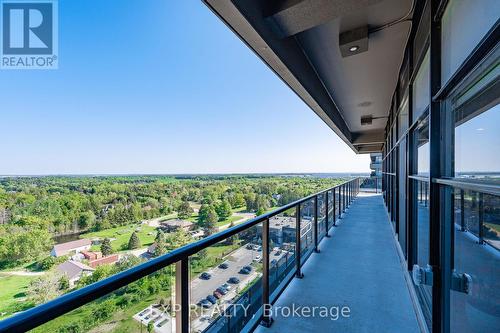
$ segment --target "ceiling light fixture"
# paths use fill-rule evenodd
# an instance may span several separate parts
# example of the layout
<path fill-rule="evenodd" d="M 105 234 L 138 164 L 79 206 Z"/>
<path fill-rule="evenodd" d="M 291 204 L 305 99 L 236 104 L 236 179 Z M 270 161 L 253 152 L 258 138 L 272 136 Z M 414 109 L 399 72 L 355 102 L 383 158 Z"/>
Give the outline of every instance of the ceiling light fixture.
<path fill-rule="evenodd" d="M 348 57 L 352 56 L 368 51 L 368 26 L 364 26 L 358 28 L 340 33 L 339 38 L 339 46 L 342 57 Z"/>

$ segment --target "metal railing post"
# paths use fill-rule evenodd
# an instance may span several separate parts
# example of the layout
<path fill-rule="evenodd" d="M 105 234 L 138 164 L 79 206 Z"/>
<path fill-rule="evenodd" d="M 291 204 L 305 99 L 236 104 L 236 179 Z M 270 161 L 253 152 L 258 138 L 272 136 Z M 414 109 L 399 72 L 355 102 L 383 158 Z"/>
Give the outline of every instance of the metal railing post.
<path fill-rule="evenodd" d="M 262 233 L 262 242 L 263 264 L 262 291 L 263 315 L 261 322 L 261 325 L 265 327 L 270 327 L 273 321 L 270 312 L 270 300 L 269 273 L 270 269 L 269 264 L 270 243 L 269 238 L 269 219 L 265 219 L 263 222 Z"/>
<path fill-rule="evenodd" d="M 301 271 L 301 207 L 300 209 L 301 204 L 299 203 L 296 208 L 296 249 L 295 253 L 296 257 L 296 277 L 299 278 L 303 278 L 303 275 Z"/>
<path fill-rule="evenodd" d="M 478 215 L 479 221 L 479 228 L 478 233 L 479 239 L 478 243 L 480 244 L 484 244 L 484 197 L 483 193 L 479 193 Z"/>
<path fill-rule="evenodd" d="M 427 191 L 428 193 L 427 188 L 427 184 L 425 184 L 427 183 L 423 184 L 425 190 L 424 191 L 424 207 L 427 207 L 428 196 Z"/>
<path fill-rule="evenodd" d="M 347 199 L 346 192 L 347 194 L 346 188 L 346 184 L 344 184 L 343 187 L 343 212 L 346 212 L 347 206 Z"/>
<path fill-rule="evenodd" d="M 329 196 L 330 190 L 328 190 L 327 192 L 326 190 L 325 211 L 325 224 L 326 232 L 325 237 L 330 237 L 329 232 Z"/>
<path fill-rule="evenodd" d="M 318 208 L 319 204 L 318 195 L 316 195 L 314 199 L 315 204 L 314 209 L 314 252 L 318 253 L 320 252 L 318 247 L 319 239 L 319 234 L 318 230 L 319 220 Z"/>
<path fill-rule="evenodd" d="M 344 210 L 344 205 L 343 190 L 343 186 L 342 184 L 339 188 L 339 203 L 340 201 L 339 207 L 340 209 L 339 214 L 339 218 L 342 218 L 342 214 Z"/>
<path fill-rule="evenodd" d="M 177 311 L 176 316 L 176 332 L 189 333 L 190 324 L 189 321 L 190 301 L 189 296 L 189 260 L 190 259 L 186 258 L 176 263 L 176 278 L 175 282 L 176 294 L 176 304 L 180 305 L 180 310 Z"/>
<path fill-rule="evenodd" d="M 465 215 L 464 195 L 464 191 L 462 188 L 460 191 L 460 207 L 461 217 L 460 221 L 461 231 L 463 231 L 464 232 L 466 230 L 465 225 Z"/>
<path fill-rule="evenodd" d="M 334 187 L 333 190 L 332 195 L 333 193 L 333 227 L 336 227 L 336 205 L 337 207 L 336 200 L 337 202 L 336 193 L 336 187 Z"/>

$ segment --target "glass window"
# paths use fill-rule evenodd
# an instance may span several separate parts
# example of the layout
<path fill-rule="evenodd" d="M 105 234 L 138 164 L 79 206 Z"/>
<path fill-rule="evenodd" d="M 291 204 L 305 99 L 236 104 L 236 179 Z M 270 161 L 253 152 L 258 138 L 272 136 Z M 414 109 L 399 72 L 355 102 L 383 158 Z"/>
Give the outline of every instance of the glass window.
<path fill-rule="evenodd" d="M 429 104 L 430 100 L 430 60 L 429 51 L 428 49 L 420 66 L 414 81 L 413 86 L 413 121 L 415 121 L 425 110 Z"/>
<path fill-rule="evenodd" d="M 500 1 L 496 0 L 451 0 L 448 4 L 442 19 L 442 62 L 441 66 L 442 82 L 444 83 L 448 80 L 481 40 L 497 21 L 500 11 Z"/>
<path fill-rule="evenodd" d="M 429 158 L 430 154 L 429 147 L 429 135 L 428 118 L 426 118 L 420 125 L 417 129 L 416 133 L 417 151 L 417 174 L 423 176 L 429 176 L 429 168 L 430 162 Z"/>
<path fill-rule="evenodd" d="M 500 145 L 500 132 L 498 127 L 500 123 L 500 105 L 496 105 L 488 110 L 473 118 L 468 120 L 468 116 L 465 112 L 459 111 L 456 115 L 458 119 L 455 131 L 455 177 L 472 178 L 496 178 L 500 177 L 500 155 L 498 152 Z"/>
<path fill-rule="evenodd" d="M 409 111 L 408 100 L 408 93 L 406 93 L 405 97 L 402 103 L 398 117 L 399 125 L 399 136 L 403 135 L 408 128 L 408 115 Z"/>

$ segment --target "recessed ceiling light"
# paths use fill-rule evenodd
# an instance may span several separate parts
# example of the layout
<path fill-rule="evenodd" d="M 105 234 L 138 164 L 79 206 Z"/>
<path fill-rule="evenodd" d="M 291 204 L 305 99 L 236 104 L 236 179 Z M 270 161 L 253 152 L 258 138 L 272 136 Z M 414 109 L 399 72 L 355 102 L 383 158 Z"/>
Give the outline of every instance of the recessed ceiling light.
<path fill-rule="evenodd" d="M 356 46 L 351 46 L 349 49 L 350 52 L 354 52 L 358 50 L 359 48 L 359 46 L 355 45 Z"/>

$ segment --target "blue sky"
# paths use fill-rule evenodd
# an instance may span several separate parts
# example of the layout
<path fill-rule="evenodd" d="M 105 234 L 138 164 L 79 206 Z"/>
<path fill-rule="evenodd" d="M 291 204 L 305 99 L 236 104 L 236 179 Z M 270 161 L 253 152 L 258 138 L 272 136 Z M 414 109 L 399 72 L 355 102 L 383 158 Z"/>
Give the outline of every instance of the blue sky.
<path fill-rule="evenodd" d="M 59 70 L 13 70 L 0 72 L 1 109 L 0 150 L 2 154 L 0 174 L 126 173 L 214 173 L 237 172 L 320 172 L 369 171 L 368 156 L 357 156 L 228 29 L 201 1 L 127 0 L 60 0 L 59 5 Z"/>
<path fill-rule="evenodd" d="M 150 0 L 59 0 L 59 70 L 0 71 L 0 149 L 1 153 L 0 174 L 161 173 L 304 172 L 369 172 L 369 159 L 367 155 L 356 155 L 199 0 L 180 1 Z M 500 135 L 492 126 L 497 125 L 500 120 L 498 108 L 488 112 L 476 121 L 462 126 L 459 143 L 463 151 L 470 151 L 474 158 L 459 155 L 461 168 L 472 170 L 499 170 L 500 154 L 491 154 L 500 144 Z M 472 135 L 483 138 L 475 143 L 467 138 Z"/>

